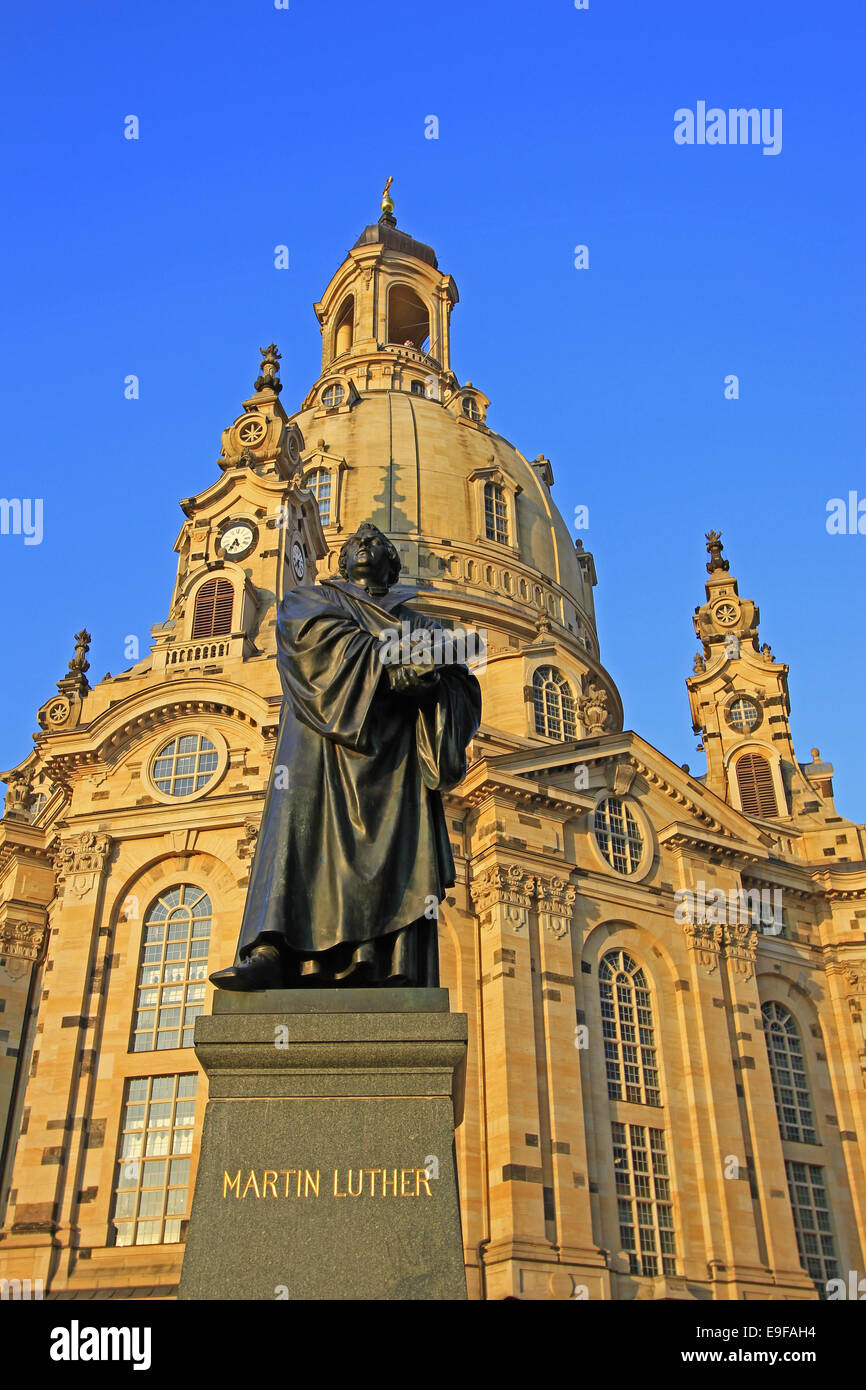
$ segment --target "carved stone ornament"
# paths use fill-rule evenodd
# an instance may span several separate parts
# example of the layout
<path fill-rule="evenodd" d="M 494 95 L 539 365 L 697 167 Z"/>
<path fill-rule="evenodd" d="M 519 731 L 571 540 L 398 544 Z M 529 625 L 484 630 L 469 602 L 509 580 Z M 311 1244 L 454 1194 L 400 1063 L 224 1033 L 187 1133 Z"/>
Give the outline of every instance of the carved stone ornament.
<path fill-rule="evenodd" d="M 562 938 L 568 934 L 571 922 L 573 905 L 576 899 L 576 888 L 561 878 L 556 877 L 549 880 L 536 878 L 539 919 L 542 929 L 550 932 L 555 938 Z"/>
<path fill-rule="evenodd" d="M 579 696 L 577 702 L 578 714 L 588 734 L 601 733 L 609 722 L 610 716 L 608 709 L 608 698 L 604 689 L 593 681 L 589 681 L 583 694 Z"/>
<path fill-rule="evenodd" d="M 745 922 L 724 927 L 725 939 L 725 954 L 735 972 L 750 979 L 754 972 L 758 933 L 756 928 Z"/>
<path fill-rule="evenodd" d="M 700 923 L 686 922 L 684 928 L 687 944 L 691 950 L 696 951 L 699 964 L 711 975 L 718 967 L 723 943 L 723 928 L 718 925 L 709 925 Z"/>
<path fill-rule="evenodd" d="M 29 812 L 34 800 L 31 782 L 33 772 L 29 770 L 12 770 L 1 777 L 7 784 L 7 790 L 5 798 L 5 815 L 7 819 L 30 820 Z"/>
<path fill-rule="evenodd" d="M 257 392 L 267 389 L 278 395 L 282 389 L 282 383 L 279 379 L 280 363 L 281 355 L 275 344 L 271 343 L 268 347 L 259 350 L 262 357 L 260 373 L 253 386 Z"/>
<path fill-rule="evenodd" d="M 53 727 L 60 726 L 68 720 L 72 705 L 66 696 L 59 696 L 49 702 L 45 710 L 46 723 Z"/>
<path fill-rule="evenodd" d="M 758 931 L 748 923 L 730 925 L 696 922 L 685 922 L 684 931 L 688 947 L 697 952 L 698 963 L 711 975 L 717 968 L 723 955 L 729 962 L 733 970 L 745 978 L 750 978 L 754 974 Z"/>
<path fill-rule="evenodd" d="M 247 817 L 243 826 L 243 834 L 237 845 L 237 854 L 240 859 L 253 859 L 259 832 L 259 822 Z"/>
<path fill-rule="evenodd" d="M 559 939 L 569 932 L 577 888 L 558 876 L 546 879 L 528 873 L 518 865 L 506 867 L 495 865 L 479 873 L 470 886 L 470 894 L 483 929 L 490 933 L 498 921 L 502 929 L 520 931 L 527 925 L 529 907 L 536 901 L 541 928 Z"/>
<path fill-rule="evenodd" d="M 11 978 L 16 979 L 25 974 L 29 964 L 40 962 L 48 939 L 48 927 L 21 921 L 6 920 L 0 927 L 0 957 L 6 960 L 5 971 Z"/>
<path fill-rule="evenodd" d="M 112 843 L 110 836 L 87 830 L 60 843 L 54 853 L 54 864 L 58 885 L 62 884 L 64 891 L 81 898 L 92 890 L 98 877 L 104 870 Z"/>
<path fill-rule="evenodd" d="M 475 878 L 470 886 L 470 893 L 483 929 L 492 932 L 497 916 L 503 925 L 514 931 L 520 931 L 527 925 L 529 908 L 536 880 L 518 865 L 512 865 L 506 868 L 498 864 L 484 870 Z"/>

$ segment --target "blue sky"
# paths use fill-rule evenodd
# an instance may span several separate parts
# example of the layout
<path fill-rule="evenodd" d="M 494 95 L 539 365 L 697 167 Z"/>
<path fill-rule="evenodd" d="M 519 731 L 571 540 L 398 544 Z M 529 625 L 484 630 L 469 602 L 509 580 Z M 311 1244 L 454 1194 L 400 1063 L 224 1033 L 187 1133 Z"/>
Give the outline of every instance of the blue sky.
<path fill-rule="evenodd" d="M 433 246 L 461 292 L 453 320 L 454 369 L 492 399 L 488 423 L 529 455 L 550 456 L 562 513 L 589 506 L 602 658 L 623 692 L 627 726 L 699 774 L 684 682 L 697 646 L 690 617 L 703 596 L 705 530 L 720 528 L 742 593 L 761 605 L 761 636 L 791 668 L 792 726 L 801 761 L 815 744 L 835 766 L 838 810 L 866 818 L 866 765 L 862 736 L 864 535 L 827 535 L 827 500 L 856 491 L 864 500 L 864 205 L 862 99 L 866 22 L 856 0 L 655 4 L 595 0 L 582 12 L 569 0 L 376 7 L 325 0 L 254 0 L 6 7 L 2 22 L 6 71 L 0 89 L 3 291 L 0 372 L 5 433 L 0 494 L 44 500 L 43 543 L 0 535 L 0 583 L 7 598 L 5 678 L 0 686 L 0 767 L 11 767 L 29 751 L 38 706 L 55 691 L 82 624 L 92 632 L 91 679 L 125 668 L 123 641 L 167 616 L 181 499 L 214 480 L 220 432 L 234 417 L 258 369 L 257 347 L 275 338 L 283 351 L 284 405 L 296 409 L 318 372 L 320 337 L 311 306 L 366 222 L 375 220 L 383 178 L 392 173 L 399 225 Z M 678 146 L 673 139 L 675 110 L 707 106 L 783 109 L 782 152 L 767 157 L 759 146 Z M 274 269 L 274 246 L 290 246 L 290 270 Z M 140 377 L 140 400 L 124 400 L 124 377 Z M 140 140 L 123 139 L 126 115 L 140 117 Z M 589 246 L 590 270 L 574 269 L 575 245 Z M 725 400 L 724 378 L 738 375 L 740 399 Z M 425 139 L 426 116 L 439 117 L 439 139 Z"/>

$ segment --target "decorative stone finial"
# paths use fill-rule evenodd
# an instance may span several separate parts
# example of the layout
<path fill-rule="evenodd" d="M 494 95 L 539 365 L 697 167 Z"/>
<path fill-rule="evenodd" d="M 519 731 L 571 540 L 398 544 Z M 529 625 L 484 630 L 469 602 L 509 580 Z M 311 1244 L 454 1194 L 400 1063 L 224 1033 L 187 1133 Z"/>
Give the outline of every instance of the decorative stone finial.
<path fill-rule="evenodd" d="M 68 664 L 68 676 L 83 676 L 89 668 L 89 662 L 85 659 L 91 642 L 91 635 L 84 629 L 74 635 L 75 647 L 75 654 Z"/>
<path fill-rule="evenodd" d="M 254 388 L 257 392 L 268 389 L 278 395 L 282 389 L 282 383 L 279 379 L 278 374 L 280 370 L 279 363 L 282 357 L 275 343 L 271 343 L 266 349 L 259 349 L 262 359 L 259 376 L 254 383 Z"/>
<path fill-rule="evenodd" d="M 384 217 L 389 220 L 393 220 L 394 203 L 390 195 L 390 188 L 393 181 L 393 176 L 389 176 L 384 187 L 381 200 L 381 210 Z"/>
<path fill-rule="evenodd" d="M 705 538 L 707 542 L 707 550 L 711 557 L 706 566 L 707 571 L 710 575 L 716 570 L 720 569 L 726 572 L 729 570 L 729 561 L 722 556 L 722 540 L 721 533 L 711 529 L 710 533 L 705 533 Z"/>
<path fill-rule="evenodd" d="M 0 778 L 6 783 L 8 788 L 5 799 L 5 818 L 11 820 L 30 820 L 30 809 L 35 799 L 32 789 L 32 769 L 21 770 L 17 769 L 0 774 Z"/>
<path fill-rule="evenodd" d="M 602 733 L 609 721 L 608 700 L 606 692 L 595 682 L 588 680 L 584 692 L 579 696 L 577 701 L 578 713 L 588 734 Z"/>

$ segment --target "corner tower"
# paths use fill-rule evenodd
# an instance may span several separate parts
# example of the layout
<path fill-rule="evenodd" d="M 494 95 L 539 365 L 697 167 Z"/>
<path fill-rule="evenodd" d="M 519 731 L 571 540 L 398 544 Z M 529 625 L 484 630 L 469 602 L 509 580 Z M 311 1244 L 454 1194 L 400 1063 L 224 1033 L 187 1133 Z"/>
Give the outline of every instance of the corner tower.
<path fill-rule="evenodd" d="M 862 857 L 861 829 L 836 813 L 830 764 L 821 760 L 818 749 L 813 749 L 810 763 L 798 763 L 791 734 L 788 665 L 776 660 L 768 644 L 759 642 L 760 611 L 753 601 L 739 596 L 738 584 L 722 551 L 722 534 L 712 530 L 706 535 L 708 558 L 705 603 L 695 608 L 694 627 L 703 649 L 695 656 L 694 673 L 687 681 L 694 732 L 700 735 L 707 760 L 706 786 L 746 816 L 780 832 L 775 838 L 776 847 L 799 858 L 848 861 Z"/>

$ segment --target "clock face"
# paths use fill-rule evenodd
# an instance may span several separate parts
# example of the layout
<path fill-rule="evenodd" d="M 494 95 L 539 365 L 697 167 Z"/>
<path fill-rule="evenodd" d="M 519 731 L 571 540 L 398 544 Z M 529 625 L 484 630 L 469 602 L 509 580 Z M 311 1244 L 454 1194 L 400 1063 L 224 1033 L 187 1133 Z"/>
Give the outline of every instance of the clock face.
<path fill-rule="evenodd" d="M 305 575 L 306 566 L 305 555 L 301 544 L 296 538 L 292 545 L 291 555 L 292 567 L 298 582 L 302 582 Z"/>
<path fill-rule="evenodd" d="M 242 557 L 250 551 L 255 543 L 256 537 L 256 531 L 251 523 L 244 521 L 237 521 L 232 523 L 221 533 L 219 545 L 222 553 L 231 558 L 237 559 Z"/>

